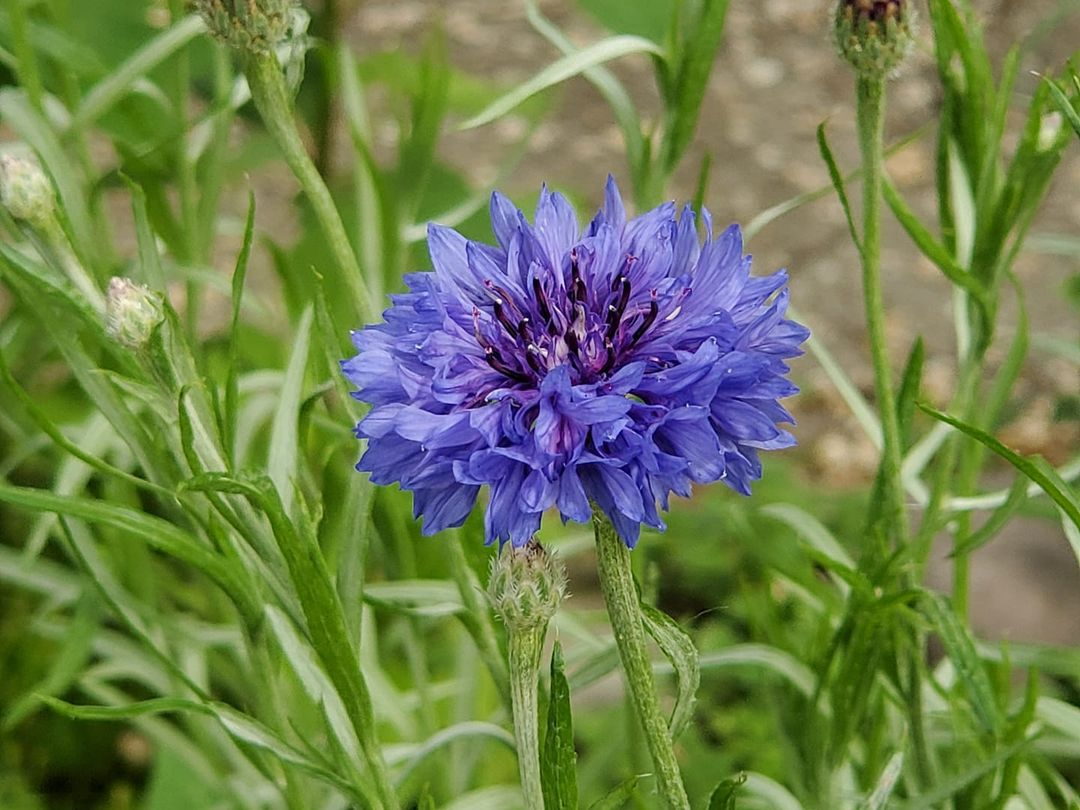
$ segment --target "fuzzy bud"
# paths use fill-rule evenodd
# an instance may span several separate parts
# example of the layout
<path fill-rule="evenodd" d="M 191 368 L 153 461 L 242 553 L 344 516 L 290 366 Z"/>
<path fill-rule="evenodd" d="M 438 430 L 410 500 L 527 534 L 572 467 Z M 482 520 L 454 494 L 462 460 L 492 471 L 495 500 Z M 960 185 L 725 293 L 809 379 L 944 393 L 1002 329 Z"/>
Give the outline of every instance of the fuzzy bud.
<path fill-rule="evenodd" d="M 44 230 L 52 223 L 56 209 L 56 197 L 52 182 L 33 155 L 29 153 L 24 155 L 9 152 L 0 156 L 0 203 L 14 219 L 25 222 L 36 229 Z"/>
<path fill-rule="evenodd" d="M 836 7 L 835 22 L 835 34 L 837 46 L 842 57 L 851 64 L 859 75 L 867 78 L 890 75 L 898 68 L 910 50 L 914 40 L 915 11 L 911 0 L 839 0 Z"/>
<path fill-rule="evenodd" d="M 142 349 L 150 339 L 154 331 L 164 321 L 164 314 L 161 296 L 145 286 L 126 278 L 114 277 L 109 282 L 106 299 L 105 316 L 107 333 L 120 344 L 129 348 Z"/>
<path fill-rule="evenodd" d="M 557 610 L 566 594 L 567 580 L 564 566 L 557 556 L 543 548 L 537 541 L 532 540 L 518 549 L 507 543 L 493 561 L 488 589 L 489 597 L 497 613 L 510 630 L 519 631 L 545 627 Z"/>
<path fill-rule="evenodd" d="M 195 6 L 205 20 L 212 34 L 230 46 L 242 52 L 263 53 L 271 52 L 289 36 L 295 11 L 299 6 L 296 0 L 195 0 Z"/>

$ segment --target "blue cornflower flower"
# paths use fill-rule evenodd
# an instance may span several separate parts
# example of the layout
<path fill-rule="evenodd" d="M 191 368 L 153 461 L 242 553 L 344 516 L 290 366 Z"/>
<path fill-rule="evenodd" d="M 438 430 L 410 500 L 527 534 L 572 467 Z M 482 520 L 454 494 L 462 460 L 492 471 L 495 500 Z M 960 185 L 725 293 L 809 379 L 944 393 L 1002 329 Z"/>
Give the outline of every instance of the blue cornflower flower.
<path fill-rule="evenodd" d="M 542 189 L 533 224 L 504 196 L 494 192 L 489 210 L 498 246 L 469 241 L 452 229 L 431 224 L 427 238 L 434 271 L 406 275 L 407 293 L 393 296 L 383 322 L 352 333 L 358 355 L 342 363 L 344 374 L 359 388 L 353 396 L 373 406 L 355 432 L 369 443 L 357 467 L 378 484 L 397 483 L 414 494 L 414 512 L 428 534 L 464 523 L 483 484 L 491 489 L 485 519 L 486 539 L 525 544 L 538 530 L 543 512 L 554 505 L 564 520 L 589 521 L 594 504 L 608 516 L 626 545 L 635 546 L 642 523 L 663 530 L 656 502 L 666 510 L 670 492 L 689 497 L 692 484 L 722 481 L 744 495 L 762 472 L 757 450 L 790 447 L 796 441 L 777 424 L 794 421 L 778 400 L 796 393 L 784 359 L 798 355 L 809 330 L 786 318 L 786 272 L 753 278 L 737 225 L 713 239 L 711 216 L 702 211 L 707 240 L 700 245 L 693 211 L 687 206 L 677 220 L 672 202 L 628 221 L 616 183 L 609 177 L 604 205 L 583 233 L 571 206 L 563 196 Z"/>

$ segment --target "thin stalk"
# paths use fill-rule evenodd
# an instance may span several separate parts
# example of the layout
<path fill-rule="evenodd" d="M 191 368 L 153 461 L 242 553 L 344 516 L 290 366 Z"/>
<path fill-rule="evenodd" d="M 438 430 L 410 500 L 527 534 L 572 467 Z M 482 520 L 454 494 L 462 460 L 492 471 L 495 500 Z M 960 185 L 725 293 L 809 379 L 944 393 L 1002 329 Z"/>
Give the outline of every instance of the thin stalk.
<path fill-rule="evenodd" d="M 541 781 L 538 708 L 538 676 L 541 652 L 547 625 L 546 621 L 541 625 L 524 628 L 508 627 L 509 664 L 512 710 L 520 779 L 526 810 L 544 810 L 544 801 Z"/>
<path fill-rule="evenodd" d="M 885 312 L 881 279 L 880 256 L 881 187 L 884 160 L 883 156 L 885 81 L 884 76 L 860 77 L 857 81 L 857 122 L 864 173 L 863 188 L 863 240 L 862 261 L 864 298 L 875 381 L 875 392 L 881 419 L 883 436 L 882 475 L 886 505 L 884 516 L 891 536 L 899 543 L 907 540 L 907 520 L 901 475 L 902 452 L 898 419 L 885 333 Z"/>
<path fill-rule="evenodd" d="M 666 719 L 660 707 L 653 678 L 651 662 L 647 654 L 645 632 L 641 616 L 638 597 L 631 570 L 630 551 L 618 536 L 609 519 L 597 510 L 594 515 L 599 580 L 630 692 L 656 772 L 658 786 L 668 805 L 676 810 L 689 810 L 690 804 L 681 777 Z"/>
<path fill-rule="evenodd" d="M 359 316 L 366 321 L 373 320 L 377 313 L 371 296 L 366 286 L 356 257 L 329 189 L 306 151 L 295 123 L 282 71 L 275 55 L 271 53 L 253 53 L 248 56 L 245 72 L 255 104 L 265 125 L 284 155 L 285 159 L 312 206 L 313 211 L 327 241 L 340 275 L 357 307 Z"/>

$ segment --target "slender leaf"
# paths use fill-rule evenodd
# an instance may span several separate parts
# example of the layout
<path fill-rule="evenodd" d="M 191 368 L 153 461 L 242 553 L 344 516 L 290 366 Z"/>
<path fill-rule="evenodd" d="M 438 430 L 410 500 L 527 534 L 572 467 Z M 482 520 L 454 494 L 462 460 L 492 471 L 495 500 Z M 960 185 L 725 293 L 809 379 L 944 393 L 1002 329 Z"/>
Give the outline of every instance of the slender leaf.
<path fill-rule="evenodd" d="M 229 361 L 225 389 L 223 444 L 228 457 L 233 465 L 237 464 L 237 450 L 235 441 L 237 429 L 239 405 L 239 338 L 241 306 L 254 233 L 255 207 L 254 193 L 249 190 L 247 215 L 245 222 L 243 241 L 234 268 L 231 285 L 231 316 L 229 338 Z"/>
<path fill-rule="evenodd" d="M 845 187 L 844 179 L 839 169 L 827 140 L 825 128 L 826 124 L 822 122 L 817 129 L 817 141 L 820 154 L 826 164 L 831 181 L 842 208 L 851 238 L 857 250 L 862 254 L 862 240 L 855 225 Z"/>
<path fill-rule="evenodd" d="M 650 53 L 662 58 L 663 50 L 655 43 L 641 37 L 624 35 L 608 38 L 558 60 L 513 90 L 497 99 L 477 115 L 460 125 L 462 130 L 475 128 L 494 121 L 537 93 L 579 74 L 592 67 L 622 56 L 638 53 Z"/>
<path fill-rule="evenodd" d="M 986 732 L 996 732 L 1001 721 L 1000 715 L 989 677 L 978 655 L 969 632 L 948 604 L 943 596 L 926 592 L 925 597 L 922 601 L 927 617 L 941 638 L 946 653 L 954 665 L 958 678 L 964 686 L 970 704 Z"/>
<path fill-rule="evenodd" d="M 557 640 L 553 647 L 550 669 L 551 676 L 546 731 L 540 758 L 541 776 L 545 810 L 578 810 L 578 794 L 576 770 L 577 757 L 574 744 L 569 685 L 565 676 L 561 644 Z"/>
<path fill-rule="evenodd" d="M 595 802 L 589 806 L 589 810 L 622 810 L 630 799 L 637 795 L 637 786 L 644 775 L 635 775 L 625 780 Z"/>
<path fill-rule="evenodd" d="M 73 130 L 83 129 L 108 110 L 127 93 L 134 83 L 196 37 L 205 32 L 205 24 L 199 15 L 189 15 L 156 36 L 108 74 L 85 95 L 73 116 L 70 126 Z"/>
<path fill-rule="evenodd" d="M 739 791 L 745 784 L 747 780 L 747 775 L 743 773 L 735 777 L 723 780 L 713 791 L 708 802 L 707 810 L 735 810 Z"/>
<path fill-rule="evenodd" d="M 293 346 L 282 384 L 282 390 L 272 424 L 268 462 L 268 475 L 276 487 L 286 512 L 291 510 L 293 498 L 293 483 L 300 476 L 297 469 L 298 453 L 298 421 L 309 349 L 313 310 L 309 304 L 302 315 L 293 340 Z"/>
<path fill-rule="evenodd" d="M 1020 455 L 983 430 L 967 424 L 949 414 L 939 411 L 924 403 L 917 403 L 918 407 L 932 417 L 950 425 L 976 440 L 1007 461 L 1041 488 L 1062 510 L 1076 527 L 1080 527 L 1080 500 L 1074 490 L 1044 458 L 1038 456 L 1028 457 Z"/>
<path fill-rule="evenodd" d="M 692 718 L 696 695 L 700 682 L 700 671 L 698 651 L 685 631 L 668 615 L 642 601 L 641 613 L 644 626 L 673 666 L 676 675 L 677 689 L 676 701 L 669 724 L 672 739 L 677 739 L 689 724 Z"/>

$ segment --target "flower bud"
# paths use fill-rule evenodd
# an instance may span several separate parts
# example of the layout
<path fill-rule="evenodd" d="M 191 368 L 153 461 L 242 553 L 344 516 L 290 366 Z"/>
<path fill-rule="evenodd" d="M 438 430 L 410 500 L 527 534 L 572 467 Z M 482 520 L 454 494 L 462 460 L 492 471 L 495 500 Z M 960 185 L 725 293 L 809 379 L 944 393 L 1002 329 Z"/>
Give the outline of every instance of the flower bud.
<path fill-rule="evenodd" d="M 838 0 L 834 22 L 836 41 L 841 56 L 853 66 L 858 74 L 864 77 L 885 76 L 894 72 L 904 60 L 914 40 L 915 10 L 910 0 Z"/>
<path fill-rule="evenodd" d="M 544 627 L 555 613 L 566 594 L 567 580 L 564 566 L 557 556 L 543 548 L 537 541 L 531 540 L 519 549 L 507 543 L 493 561 L 488 589 L 489 597 L 496 611 L 508 628 L 518 631 Z"/>
<path fill-rule="evenodd" d="M 113 277 L 108 284 L 105 309 L 106 331 L 109 335 L 123 346 L 134 349 L 141 349 L 147 344 L 156 327 L 162 323 L 164 318 L 161 296 L 145 286 L 126 278 Z"/>
<path fill-rule="evenodd" d="M 56 199 L 52 182 L 33 155 L 29 153 L 24 155 L 8 152 L 0 156 L 0 203 L 14 219 L 25 222 L 36 229 L 45 230 L 53 221 L 56 209 Z"/>
<path fill-rule="evenodd" d="M 196 7 L 205 20 L 212 34 L 239 51 L 264 53 L 272 51 L 287 38 L 294 15 L 294 11 L 298 6 L 297 0 L 195 0 Z"/>

